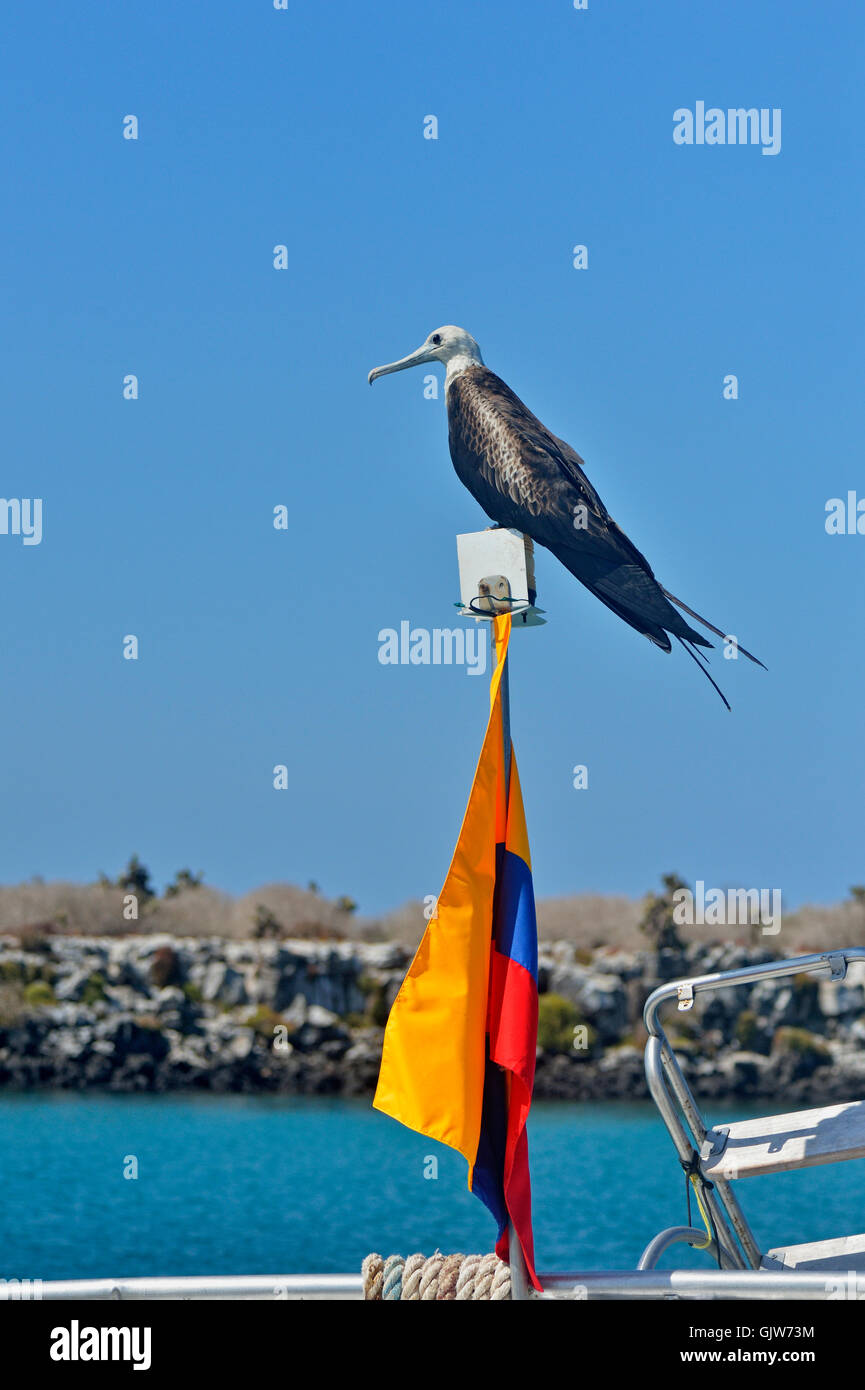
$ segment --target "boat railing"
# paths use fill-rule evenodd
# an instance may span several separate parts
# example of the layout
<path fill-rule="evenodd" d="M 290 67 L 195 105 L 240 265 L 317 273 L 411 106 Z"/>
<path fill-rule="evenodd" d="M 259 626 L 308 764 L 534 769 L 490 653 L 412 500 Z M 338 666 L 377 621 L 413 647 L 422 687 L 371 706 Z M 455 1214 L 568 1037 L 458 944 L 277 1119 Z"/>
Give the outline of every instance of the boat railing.
<path fill-rule="evenodd" d="M 767 1121 L 745 1121 L 733 1126 L 708 1127 L 661 1021 L 661 1007 L 674 999 L 680 1012 L 689 1011 L 701 993 L 808 974 L 839 982 L 845 980 L 850 962 L 865 960 L 865 947 L 851 947 L 671 981 L 656 988 L 646 1001 L 643 1014 L 648 1036 L 644 1057 L 647 1086 L 669 1132 L 684 1172 L 695 1182 L 713 1228 L 712 1255 L 724 1269 L 760 1270 L 775 1267 L 788 1271 L 790 1250 L 763 1252 L 730 1185 L 735 1178 L 859 1157 L 865 1152 L 865 1101 L 783 1116 L 786 1126 Z M 833 1241 L 795 1247 L 797 1266 L 821 1264 L 828 1271 L 837 1259 L 846 1260 L 852 1272 L 865 1266 L 865 1237 L 842 1237 Z M 643 1254 L 640 1267 L 649 1269 L 675 1239 L 698 1243 L 680 1232 L 689 1228 L 673 1228 L 658 1235 Z M 823 1129 L 820 1141 L 805 1142 L 805 1121 L 816 1132 Z M 690 1232 L 706 1247 L 706 1233 L 694 1230 Z"/>

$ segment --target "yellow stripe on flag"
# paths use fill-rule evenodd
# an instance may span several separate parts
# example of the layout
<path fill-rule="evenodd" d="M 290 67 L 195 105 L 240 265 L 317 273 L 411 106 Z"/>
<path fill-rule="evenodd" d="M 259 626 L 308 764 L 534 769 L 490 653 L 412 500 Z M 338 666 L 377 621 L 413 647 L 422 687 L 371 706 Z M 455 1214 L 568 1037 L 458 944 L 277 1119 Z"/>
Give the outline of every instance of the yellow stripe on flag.
<path fill-rule="evenodd" d="M 509 805 L 506 838 L 506 849 L 521 858 L 531 872 L 531 860 L 525 815 L 516 758 L 512 752 L 509 791 Z"/>
<path fill-rule="evenodd" d="M 501 679 L 511 626 L 510 614 L 495 619 L 498 659 L 491 679 L 491 712 L 458 841 L 437 906 L 390 1013 L 385 1032 L 381 1068 L 373 1105 L 412 1129 L 444 1143 L 461 1153 L 473 1168 L 481 1127 L 485 1063 L 485 1036 L 496 861 L 496 831 L 505 825 L 502 734 Z"/>

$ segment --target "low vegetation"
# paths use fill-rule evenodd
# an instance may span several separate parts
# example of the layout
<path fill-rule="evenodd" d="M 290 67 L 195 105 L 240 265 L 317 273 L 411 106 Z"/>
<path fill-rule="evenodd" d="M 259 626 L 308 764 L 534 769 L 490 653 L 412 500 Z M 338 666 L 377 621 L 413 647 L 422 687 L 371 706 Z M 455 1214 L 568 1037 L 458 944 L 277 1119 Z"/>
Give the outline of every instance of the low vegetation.
<path fill-rule="evenodd" d="M 378 918 L 362 917 L 353 898 L 344 894 L 329 900 L 314 882 L 305 887 L 273 882 L 237 898 L 208 886 L 202 873 L 181 868 L 160 894 L 139 855 L 132 855 L 124 869 L 112 879 L 103 874 L 93 883 L 46 882 L 38 878 L 15 885 L 0 886 L 0 933 L 14 935 L 32 945 L 59 935 L 98 936 L 163 933 L 175 937 L 212 937 L 267 940 L 306 938 L 314 940 L 394 941 L 414 950 L 427 924 L 422 902 L 414 901 Z M 792 954 L 848 945 L 865 945 L 865 886 L 854 885 L 847 900 L 833 905 L 804 907 L 784 915 L 780 933 L 763 935 L 759 925 L 678 925 L 673 918 L 673 895 L 686 881 L 676 873 L 662 875 L 661 889 L 638 900 L 618 895 L 581 894 L 537 902 L 537 915 L 540 940 L 574 942 L 587 961 L 597 947 L 625 950 L 681 949 L 693 944 L 732 941 Z M 168 983 L 170 963 L 157 966 Z"/>
<path fill-rule="evenodd" d="M 545 1051 L 555 1053 L 571 1053 L 575 1048 L 575 1029 L 582 1024 L 586 1027 L 586 1051 L 590 1050 L 595 1040 L 595 1030 L 586 1024 L 579 1010 L 570 1001 L 555 993 L 541 994 L 538 1003 L 538 1046 Z"/>

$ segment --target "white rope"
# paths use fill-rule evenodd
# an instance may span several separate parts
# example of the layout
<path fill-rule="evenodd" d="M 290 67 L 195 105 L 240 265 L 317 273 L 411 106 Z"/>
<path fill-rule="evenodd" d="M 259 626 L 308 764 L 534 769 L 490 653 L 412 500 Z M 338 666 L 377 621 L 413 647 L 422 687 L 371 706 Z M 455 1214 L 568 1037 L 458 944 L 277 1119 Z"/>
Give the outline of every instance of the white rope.
<path fill-rule="evenodd" d="M 397 1254 L 384 1258 L 374 1253 L 367 1256 L 362 1265 L 364 1299 L 370 1301 L 436 1301 L 469 1300 L 499 1301 L 511 1299 L 510 1268 L 494 1254 L 480 1255 L 455 1254 L 446 1256 L 437 1250 L 431 1257 L 413 1253 L 404 1259 Z"/>

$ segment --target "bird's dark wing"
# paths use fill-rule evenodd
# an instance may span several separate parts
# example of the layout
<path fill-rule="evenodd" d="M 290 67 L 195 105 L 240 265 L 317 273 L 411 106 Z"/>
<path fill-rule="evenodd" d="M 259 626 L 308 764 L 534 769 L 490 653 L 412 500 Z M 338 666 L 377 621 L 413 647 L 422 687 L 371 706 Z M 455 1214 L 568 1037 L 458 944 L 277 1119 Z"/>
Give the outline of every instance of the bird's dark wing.
<path fill-rule="evenodd" d="M 609 514 L 597 493 L 583 471 L 583 460 L 568 443 L 547 432 L 559 451 L 558 461 L 564 477 L 582 492 L 586 492 L 592 496 L 599 516 L 603 520 L 607 537 L 649 575 L 653 577 L 653 572 L 647 559 L 637 548 Z"/>
<path fill-rule="evenodd" d="M 666 598 L 647 561 L 610 516 L 583 469 L 583 461 L 570 446 L 550 433 L 499 377 L 480 365 L 460 373 L 448 388 L 449 443 L 456 472 L 493 521 L 522 531 L 549 548 L 584 585 L 632 626 L 669 651 L 667 631 L 701 645 L 711 645 L 687 624 Z"/>

